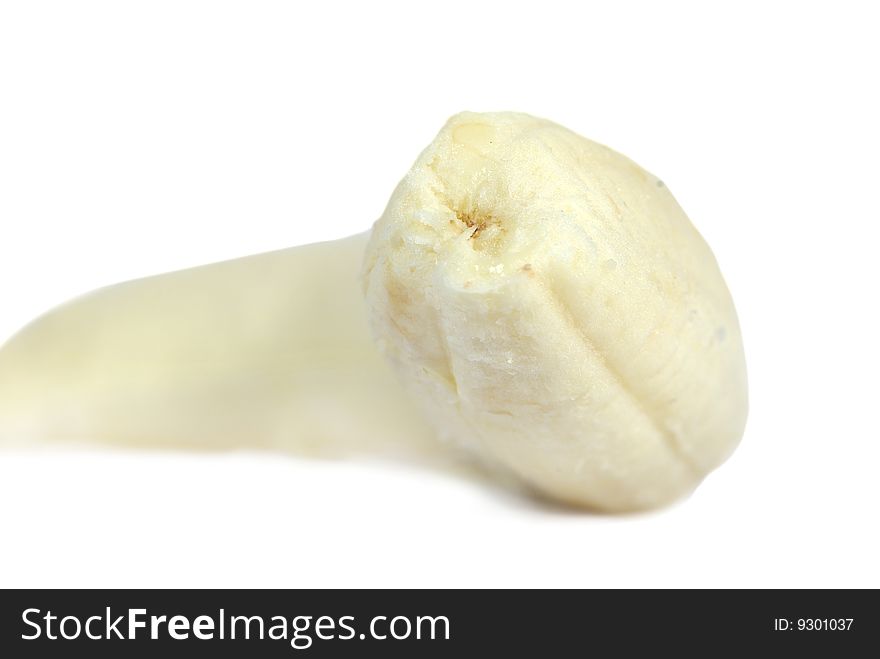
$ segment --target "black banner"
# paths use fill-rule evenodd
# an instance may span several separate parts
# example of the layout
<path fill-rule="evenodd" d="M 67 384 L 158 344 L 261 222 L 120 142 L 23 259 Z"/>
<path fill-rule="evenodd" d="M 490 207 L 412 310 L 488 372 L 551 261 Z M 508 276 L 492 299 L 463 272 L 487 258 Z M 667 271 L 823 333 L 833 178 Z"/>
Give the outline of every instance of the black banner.
<path fill-rule="evenodd" d="M 605 648 L 625 657 L 650 648 L 655 654 L 710 653 L 717 649 L 751 651 L 814 651 L 834 656 L 878 651 L 879 591 L 807 590 L 687 590 L 492 591 L 424 590 L 192 590 L 37 590 L 0 592 L 0 657 L 88 656 L 93 657 L 159 656 L 164 657 L 222 656 L 273 657 L 318 656 L 445 656 L 478 650 L 522 656 L 556 654 L 592 655 Z"/>

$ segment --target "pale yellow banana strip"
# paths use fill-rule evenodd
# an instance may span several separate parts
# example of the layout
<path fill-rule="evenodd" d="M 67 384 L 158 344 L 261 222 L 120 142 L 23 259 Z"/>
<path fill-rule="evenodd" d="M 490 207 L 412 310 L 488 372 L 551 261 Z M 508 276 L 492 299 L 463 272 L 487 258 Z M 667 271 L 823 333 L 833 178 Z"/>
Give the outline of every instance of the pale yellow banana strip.
<path fill-rule="evenodd" d="M 125 446 L 206 449 L 245 447 L 274 449 L 318 455 L 387 455 L 422 458 L 435 454 L 439 445 L 408 402 L 402 388 L 378 354 L 369 334 L 358 277 L 367 233 L 347 239 L 288 249 L 139 280 L 100 289 L 55 309 L 30 324 L 0 349 L 0 440 L 7 444 L 50 440 L 104 442 Z"/>

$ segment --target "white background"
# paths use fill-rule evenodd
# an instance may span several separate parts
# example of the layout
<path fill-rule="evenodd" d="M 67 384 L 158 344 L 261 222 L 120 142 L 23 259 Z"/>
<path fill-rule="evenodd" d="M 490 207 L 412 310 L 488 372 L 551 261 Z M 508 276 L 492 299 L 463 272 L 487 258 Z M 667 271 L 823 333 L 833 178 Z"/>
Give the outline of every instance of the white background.
<path fill-rule="evenodd" d="M 7 2 L 0 8 L 0 341 L 54 304 L 94 287 L 130 278 L 361 231 L 380 215 L 393 187 L 449 115 L 461 110 L 519 110 L 550 118 L 626 154 L 664 179 L 716 253 L 740 311 L 750 374 L 751 414 L 742 447 L 690 499 L 659 513 L 609 518 L 546 507 L 474 482 L 407 467 L 368 463 L 316 462 L 263 454 L 112 453 L 106 450 L 0 453 L 0 586 L 796 586 L 880 587 L 878 377 L 878 264 L 880 161 L 877 22 L 868 3 L 664 3 L 446 2 L 431 3 Z"/>

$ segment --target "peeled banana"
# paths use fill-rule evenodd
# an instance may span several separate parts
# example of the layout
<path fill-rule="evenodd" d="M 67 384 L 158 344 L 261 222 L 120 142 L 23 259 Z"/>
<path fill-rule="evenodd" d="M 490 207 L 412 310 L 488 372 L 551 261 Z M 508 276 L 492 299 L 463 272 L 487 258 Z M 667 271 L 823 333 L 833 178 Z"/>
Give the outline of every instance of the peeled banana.
<path fill-rule="evenodd" d="M 657 507 L 688 493 L 737 446 L 747 415 L 746 370 L 735 308 L 711 252 L 663 184 L 627 158 L 548 121 L 517 113 L 461 113 L 450 120 L 404 178 L 371 233 L 329 243 L 300 247 L 116 285 L 63 305 L 23 329 L 0 350 L 0 439 L 10 442 L 75 439 L 150 446 L 290 448 L 318 454 L 438 450 L 435 436 L 467 449 L 498 470 L 514 474 L 544 496 L 592 509 L 622 511 Z"/>

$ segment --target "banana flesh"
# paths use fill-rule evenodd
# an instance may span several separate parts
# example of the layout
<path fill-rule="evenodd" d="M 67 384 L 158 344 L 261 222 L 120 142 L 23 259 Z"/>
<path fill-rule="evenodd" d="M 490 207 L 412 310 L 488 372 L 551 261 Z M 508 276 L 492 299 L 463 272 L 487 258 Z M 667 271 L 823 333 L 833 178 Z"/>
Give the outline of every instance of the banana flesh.
<path fill-rule="evenodd" d="M 371 236 L 363 269 L 371 326 L 381 348 L 439 433 L 476 451 L 488 461 L 511 470 L 543 494 L 581 506 L 617 512 L 656 507 L 687 494 L 731 453 L 742 436 L 747 412 L 746 372 L 740 331 L 733 303 L 712 253 L 662 182 L 622 155 L 545 120 L 515 113 L 461 114 L 452 118 L 398 186 Z"/>
<path fill-rule="evenodd" d="M 733 303 L 711 252 L 663 183 L 627 158 L 548 121 L 513 113 L 464 113 L 451 118 L 401 182 L 371 233 L 332 242 L 298 247 L 111 286 L 54 309 L 19 332 L 0 351 L 0 442 L 32 443 L 45 440 L 102 441 L 117 445 L 202 449 L 259 447 L 312 455 L 402 455 L 423 460 L 463 446 L 501 476 L 513 474 L 544 496 L 596 510 L 625 511 L 657 507 L 685 495 L 730 455 L 743 434 L 748 404 L 742 340 Z"/>

